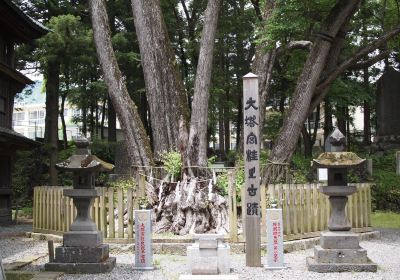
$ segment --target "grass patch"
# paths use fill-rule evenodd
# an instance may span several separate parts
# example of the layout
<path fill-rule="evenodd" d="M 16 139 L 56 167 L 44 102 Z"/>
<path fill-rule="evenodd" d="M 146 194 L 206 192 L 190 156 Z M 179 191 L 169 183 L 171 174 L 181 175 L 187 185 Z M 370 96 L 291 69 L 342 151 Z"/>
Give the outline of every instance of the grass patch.
<path fill-rule="evenodd" d="M 400 213 L 389 212 L 385 212 L 377 211 L 378 212 L 373 212 L 371 217 L 372 227 L 379 228 L 400 228 Z"/>

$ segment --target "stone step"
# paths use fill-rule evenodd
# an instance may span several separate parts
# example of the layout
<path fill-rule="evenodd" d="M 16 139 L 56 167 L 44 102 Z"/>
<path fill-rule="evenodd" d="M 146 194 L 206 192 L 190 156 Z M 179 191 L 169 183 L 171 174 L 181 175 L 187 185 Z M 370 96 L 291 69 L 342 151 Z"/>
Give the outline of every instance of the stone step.
<path fill-rule="evenodd" d="M 369 259 L 367 263 L 360 264 L 344 263 L 319 263 L 312 257 L 307 257 L 306 260 L 308 270 L 310 271 L 322 273 L 337 272 L 376 272 L 377 270 L 377 266 L 374 262 L 373 264 Z"/>
<path fill-rule="evenodd" d="M 325 249 L 359 249 L 359 235 L 355 233 L 348 231 L 326 231 L 321 233 L 320 242 L 321 247 Z"/>
<path fill-rule="evenodd" d="M 314 254 L 316 262 L 321 263 L 350 263 L 359 264 L 366 263 L 368 259 L 366 250 L 361 248 L 359 249 L 324 249 L 320 246 L 315 246 L 314 250 Z"/>
<path fill-rule="evenodd" d="M 237 280 L 239 279 L 238 275 L 181 275 L 179 278 L 179 280 Z"/>
<path fill-rule="evenodd" d="M 55 262 L 64 263 L 96 263 L 108 258 L 109 256 L 109 246 L 106 244 L 104 244 L 93 248 L 89 247 L 68 247 L 60 246 L 56 248 L 55 253 Z"/>

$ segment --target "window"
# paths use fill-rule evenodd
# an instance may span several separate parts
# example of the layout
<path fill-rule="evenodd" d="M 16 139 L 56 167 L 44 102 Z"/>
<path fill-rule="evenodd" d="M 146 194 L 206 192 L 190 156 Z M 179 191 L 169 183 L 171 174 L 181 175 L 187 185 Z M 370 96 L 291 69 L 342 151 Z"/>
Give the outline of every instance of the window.
<path fill-rule="evenodd" d="M 15 112 L 17 113 L 13 113 L 13 121 L 21 121 L 25 120 L 25 112 Z"/>
<path fill-rule="evenodd" d="M 29 112 L 29 120 L 34 120 L 38 119 L 38 111 L 33 111 Z"/>
<path fill-rule="evenodd" d="M 29 120 L 37 120 L 44 119 L 45 117 L 45 111 L 43 110 L 39 111 L 33 111 L 29 112 Z"/>

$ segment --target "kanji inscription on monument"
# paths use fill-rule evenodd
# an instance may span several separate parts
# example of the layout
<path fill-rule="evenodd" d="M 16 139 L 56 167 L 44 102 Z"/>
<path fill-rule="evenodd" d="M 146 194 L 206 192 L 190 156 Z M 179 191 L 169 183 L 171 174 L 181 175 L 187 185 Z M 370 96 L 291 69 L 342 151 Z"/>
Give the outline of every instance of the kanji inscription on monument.
<path fill-rule="evenodd" d="M 152 251 L 152 247 L 151 210 L 135 210 L 135 269 L 140 270 L 153 270 Z"/>
<path fill-rule="evenodd" d="M 246 190 L 244 215 L 245 219 L 246 243 L 246 266 L 255 267 L 261 266 L 260 231 L 260 192 L 259 188 L 260 184 L 260 170 L 259 165 L 260 147 L 259 106 L 260 108 L 258 93 L 258 77 L 251 72 L 243 77 L 243 106 L 244 128 L 244 145 L 245 177 L 245 190 Z"/>
<path fill-rule="evenodd" d="M 266 212 L 267 236 L 267 269 L 280 269 L 284 268 L 283 239 L 283 232 L 282 213 L 282 209 L 267 209 Z"/>

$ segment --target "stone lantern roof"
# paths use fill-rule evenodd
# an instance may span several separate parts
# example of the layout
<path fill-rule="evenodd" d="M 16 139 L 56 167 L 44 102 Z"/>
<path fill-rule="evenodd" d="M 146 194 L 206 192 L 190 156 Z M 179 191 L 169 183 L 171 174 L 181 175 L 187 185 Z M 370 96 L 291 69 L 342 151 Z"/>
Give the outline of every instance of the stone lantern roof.
<path fill-rule="evenodd" d="M 313 160 L 313 162 L 317 167 L 326 168 L 346 168 L 353 167 L 357 166 L 361 164 L 366 160 L 361 158 L 358 155 L 352 152 L 326 152 L 321 154 L 318 158 Z"/>
<path fill-rule="evenodd" d="M 96 156 L 91 154 L 89 147 L 89 141 L 85 138 L 80 138 L 76 139 L 76 144 L 77 148 L 76 153 L 64 161 L 60 162 L 61 163 L 56 164 L 56 168 L 60 170 L 67 171 L 91 171 L 110 172 L 114 169 L 114 165 L 106 162 L 100 159 Z"/>
<path fill-rule="evenodd" d="M 345 148 L 346 138 L 338 128 L 335 128 L 328 136 L 325 142 L 325 152 L 321 154 L 318 158 L 313 160 L 313 164 L 317 167 L 322 168 L 345 168 L 354 167 L 359 165 L 363 163 L 366 159 L 361 159 L 358 155 L 352 152 L 345 152 Z"/>

